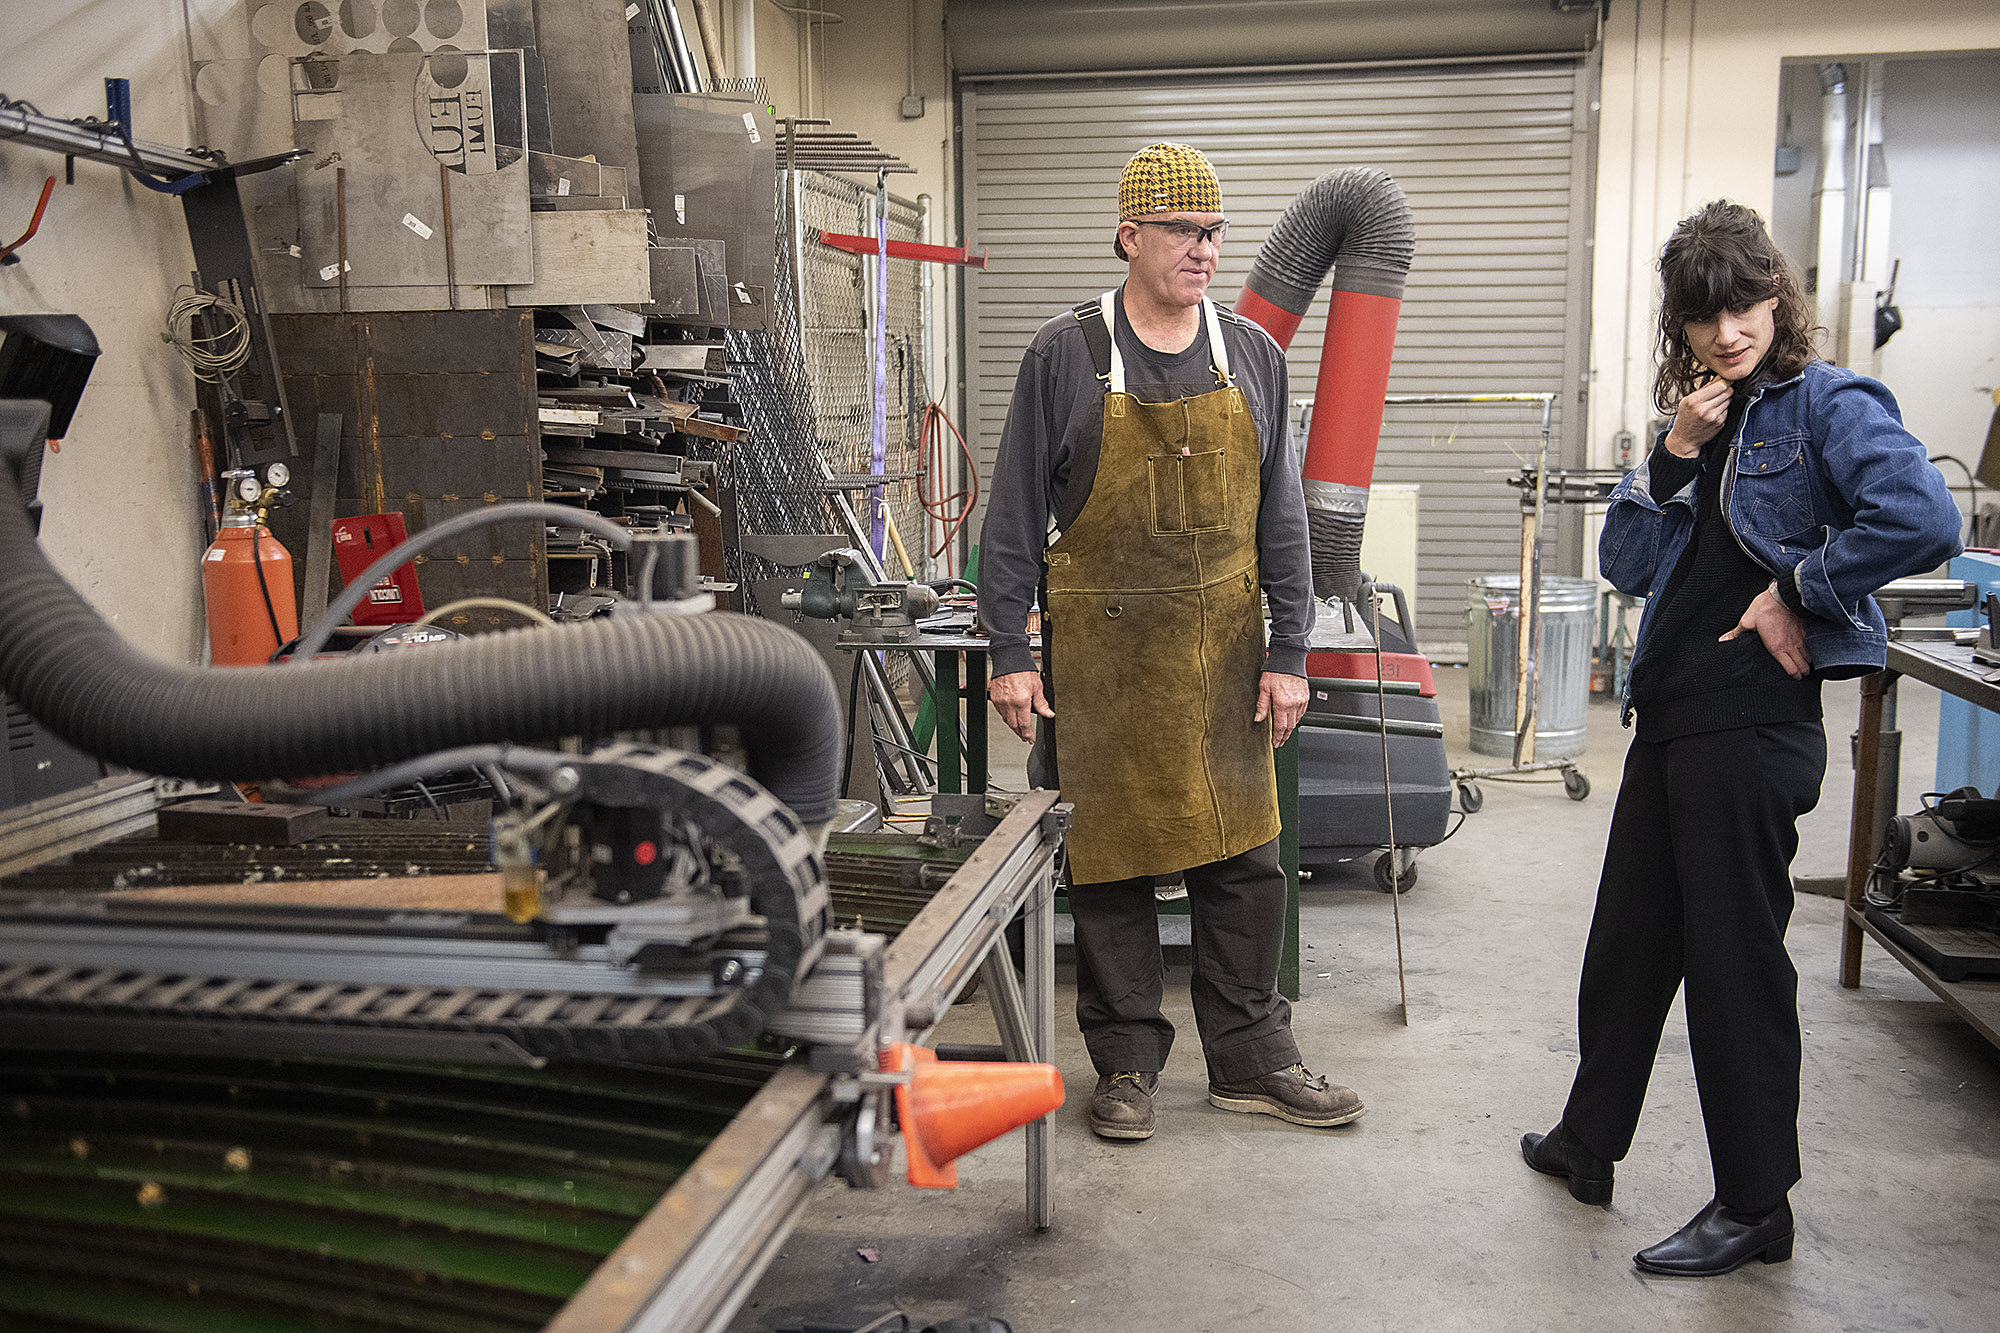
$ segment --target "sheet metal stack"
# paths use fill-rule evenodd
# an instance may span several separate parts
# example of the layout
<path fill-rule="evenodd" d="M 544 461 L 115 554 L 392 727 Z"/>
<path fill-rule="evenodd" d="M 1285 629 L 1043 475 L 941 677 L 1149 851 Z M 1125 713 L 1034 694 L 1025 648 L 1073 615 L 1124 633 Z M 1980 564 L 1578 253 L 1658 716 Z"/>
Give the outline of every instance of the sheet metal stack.
<path fill-rule="evenodd" d="M 245 212 L 293 412 L 308 439 L 321 412 L 342 416 L 339 464 L 315 469 L 316 484 L 339 488 L 332 515 L 401 511 L 412 530 L 468 507 L 514 499 L 569 500 L 645 528 L 665 523 L 701 534 L 704 572 L 721 581 L 733 523 L 721 471 L 744 434 L 723 349 L 724 333 L 765 331 L 774 281 L 777 131 L 768 108 L 743 96 L 660 88 L 666 33 L 654 8 L 604 0 L 467 0 L 449 4 L 244 2 L 194 61 L 206 137 L 238 160 L 300 147 L 300 162 L 244 180 Z M 602 604 L 588 595 L 625 582 L 612 552 L 571 530 L 480 533 L 418 565 L 428 604 L 487 594 L 587 613 Z M 514 623 L 493 610 L 470 610 L 449 623 L 461 631 Z M 312 542 L 301 504 L 278 528 L 282 539 Z"/>

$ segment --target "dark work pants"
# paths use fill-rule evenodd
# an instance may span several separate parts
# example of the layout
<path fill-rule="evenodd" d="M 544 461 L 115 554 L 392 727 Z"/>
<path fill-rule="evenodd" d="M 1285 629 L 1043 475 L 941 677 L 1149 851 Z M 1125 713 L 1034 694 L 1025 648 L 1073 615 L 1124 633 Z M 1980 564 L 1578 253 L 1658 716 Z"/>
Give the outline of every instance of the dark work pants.
<path fill-rule="evenodd" d="M 1211 1081 L 1237 1082 L 1282 1069 L 1300 1060 L 1290 1029 L 1290 1006 L 1275 988 L 1285 928 L 1286 884 L 1275 839 L 1255 849 L 1184 872 L 1191 912 L 1193 965 L 1190 994 Z M 1163 1070 L 1175 1033 L 1161 1011 L 1164 980 L 1153 880 L 1140 878 L 1072 886 L 1068 894 L 1076 941 L 1077 1018 L 1097 1073 Z"/>
<path fill-rule="evenodd" d="M 1816 805 L 1827 754 L 1822 724 L 1807 722 L 1743 728 L 1630 746 L 1612 822 L 1579 990 L 1580 1066 L 1562 1119 L 1592 1154 L 1617 1161 L 1627 1154 L 1635 1132 L 1666 1016 L 1683 980 L 1689 1037 L 1718 1200 L 1730 1207 L 1760 1211 L 1776 1205 L 1800 1176 L 1797 1122 L 1801 1057 L 1796 974 L 1783 940 L 1794 902 L 1789 866 L 1798 844 L 1796 820 Z"/>

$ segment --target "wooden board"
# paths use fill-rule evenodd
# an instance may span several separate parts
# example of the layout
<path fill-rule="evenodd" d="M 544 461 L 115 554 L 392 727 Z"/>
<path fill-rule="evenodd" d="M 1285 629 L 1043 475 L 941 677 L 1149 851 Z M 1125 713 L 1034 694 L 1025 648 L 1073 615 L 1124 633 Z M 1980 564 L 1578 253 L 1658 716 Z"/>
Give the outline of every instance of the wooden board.
<path fill-rule="evenodd" d="M 322 833 L 330 821 L 326 807 L 293 804 L 197 799 L 163 807 L 157 815 L 158 835 L 162 840 L 271 846 L 296 846 Z"/>
<path fill-rule="evenodd" d="M 739 427 L 706 419 L 698 416 L 690 416 L 679 423 L 677 429 L 684 433 L 727 443 L 741 442 L 748 433 Z"/>
<path fill-rule="evenodd" d="M 501 875 L 490 871 L 463 875 L 308 881 L 281 883 L 190 885 L 117 890 L 103 896 L 110 899 L 231 904 L 269 904 L 451 911 L 501 912 L 502 908 Z"/>

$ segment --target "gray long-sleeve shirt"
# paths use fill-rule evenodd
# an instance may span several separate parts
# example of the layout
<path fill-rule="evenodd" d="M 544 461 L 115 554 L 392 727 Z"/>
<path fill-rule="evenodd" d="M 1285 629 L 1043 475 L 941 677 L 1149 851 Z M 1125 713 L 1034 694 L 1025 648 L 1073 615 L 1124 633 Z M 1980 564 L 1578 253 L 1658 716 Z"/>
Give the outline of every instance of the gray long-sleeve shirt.
<path fill-rule="evenodd" d="M 1053 517 L 1057 529 L 1072 523 L 1092 488 L 1100 451 L 1104 385 L 1097 377 L 1079 321 L 1068 310 L 1042 325 L 1024 355 L 1000 440 L 981 540 L 979 614 L 990 636 L 993 675 L 1034 670 L 1025 627 L 1039 584 Z M 1307 526 L 1299 464 L 1286 432 L 1287 370 L 1281 349 L 1263 328 L 1224 309 L 1219 311 L 1232 376 L 1247 398 L 1260 442 L 1262 491 L 1257 536 L 1260 576 L 1272 616 L 1265 669 L 1304 677 L 1313 606 Z M 1128 391 L 1143 402 L 1165 402 L 1216 390 L 1205 320 L 1191 346 L 1179 353 L 1162 353 L 1142 344 L 1123 315 L 1122 290 L 1115 337 L 1125 364 Z"/>

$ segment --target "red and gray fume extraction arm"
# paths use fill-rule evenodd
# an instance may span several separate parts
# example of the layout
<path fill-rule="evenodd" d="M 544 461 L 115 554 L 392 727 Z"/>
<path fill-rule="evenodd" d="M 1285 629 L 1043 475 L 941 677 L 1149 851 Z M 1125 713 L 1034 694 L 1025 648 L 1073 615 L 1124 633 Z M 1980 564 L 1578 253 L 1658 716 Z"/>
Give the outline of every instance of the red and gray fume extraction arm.
<path fill-rule="evenodd" d="M 1344 168 L 1320 176 L 1289 203 L 1259 252 L 1235 311 L 1265 327 L 1282 347 L 1287 347 L 1328 272 L 1333 271 L 1332 297 L 1303 466 L 1315 595 L 1355 601 L 1361 586 L 1360 549 L 1403 290 L 1414 252 L 1414 225 L 1406 197 L 1388 173 L 1368 168 Z"/>

